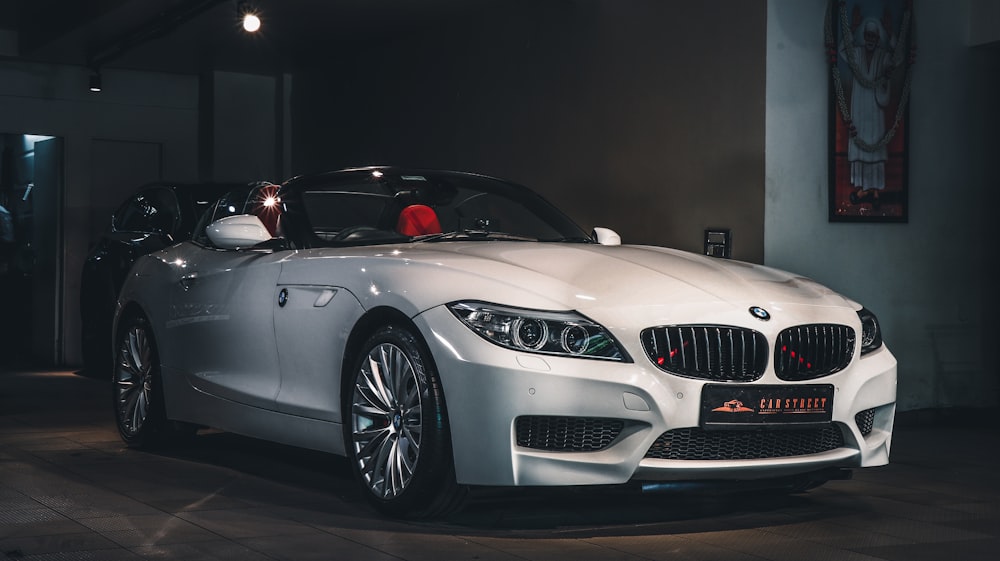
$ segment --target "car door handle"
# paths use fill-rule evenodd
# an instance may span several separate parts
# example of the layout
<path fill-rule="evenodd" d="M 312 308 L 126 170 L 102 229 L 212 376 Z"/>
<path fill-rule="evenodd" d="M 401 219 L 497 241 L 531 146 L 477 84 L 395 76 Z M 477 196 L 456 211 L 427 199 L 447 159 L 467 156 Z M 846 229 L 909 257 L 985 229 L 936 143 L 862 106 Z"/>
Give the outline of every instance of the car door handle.
<path fill-rule="evenodd" d="M 186 291 L 196 284 L 197 280 L 197 273 L 190 273 L 182 276 L 179 282 L 182 288 Z"/>

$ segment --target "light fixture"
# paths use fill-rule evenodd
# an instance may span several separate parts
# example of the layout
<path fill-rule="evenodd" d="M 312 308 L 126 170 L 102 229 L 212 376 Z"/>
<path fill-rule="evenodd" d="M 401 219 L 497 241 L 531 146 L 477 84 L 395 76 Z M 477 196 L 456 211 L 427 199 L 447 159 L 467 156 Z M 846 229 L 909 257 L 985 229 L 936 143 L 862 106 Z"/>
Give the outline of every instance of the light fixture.
<path fill-rule="evenodd" d="M 100 71 L 94 67 L 91 71 L 89 79 L 89 90 L 92 92 L 98 92 L 102 91 L 102 85 Z"/>
<path fill-rule="evenodd" d="M 248 1 L 242 0 L 237 5 L 238 16 L 241 18 L 243 29 L 249 33 L 253 33 L 259 30 L 261 26 L 261 21 L 258 13 Z"/>

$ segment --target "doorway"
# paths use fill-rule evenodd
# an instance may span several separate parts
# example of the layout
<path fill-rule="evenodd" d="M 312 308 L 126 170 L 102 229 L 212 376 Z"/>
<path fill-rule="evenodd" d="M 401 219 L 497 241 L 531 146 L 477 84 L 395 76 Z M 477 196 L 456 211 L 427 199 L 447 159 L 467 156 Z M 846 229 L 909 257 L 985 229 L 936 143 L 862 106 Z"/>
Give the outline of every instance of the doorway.
<path fill-rule="evenodd" d="M 29 134 L 0 134 L 0 294 L 5 295 L 0 301 L 0 366 L 14 368 L 29 364 L 51 366 L 61 362 L 62 306 L 62 214 L 64 190 L 63 167 L 63 140 L 58 137 Z"/>

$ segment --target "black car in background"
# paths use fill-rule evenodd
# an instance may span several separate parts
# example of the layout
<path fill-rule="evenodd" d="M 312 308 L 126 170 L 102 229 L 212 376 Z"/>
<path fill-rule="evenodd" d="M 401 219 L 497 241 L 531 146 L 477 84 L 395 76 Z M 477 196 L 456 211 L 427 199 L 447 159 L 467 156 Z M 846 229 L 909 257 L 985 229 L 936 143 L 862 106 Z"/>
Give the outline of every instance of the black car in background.
<path fill-rule="evenodd" d="M 111 329 L 114 307 L 122 284 L 133 263 L 137 258 L 190 238 L 195 224 L 206 209 L 211 208 L 217 199 L 231 190 L 246 187 L 248 183 L 151 183 L 142 187 L 130 197 L 113 213 L 110 226 L 92 247 L 83 266 L 80 299 L 82 353 L 85 373 L 92 376 L 101 376 L 111 371 Z"/>

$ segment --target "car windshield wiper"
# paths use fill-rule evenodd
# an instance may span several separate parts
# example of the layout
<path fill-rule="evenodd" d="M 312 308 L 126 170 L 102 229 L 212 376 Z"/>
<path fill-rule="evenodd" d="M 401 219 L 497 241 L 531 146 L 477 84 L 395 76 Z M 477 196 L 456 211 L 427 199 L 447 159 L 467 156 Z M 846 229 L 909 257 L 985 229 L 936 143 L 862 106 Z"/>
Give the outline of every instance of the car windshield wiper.
<path fill-rule="evenodd" d="M 542 240 L 540 241 L 559 243 L 596 243 L 592 238 L 580 236 L 581 237 L 568 237 Z"/>
<path fill-rule="evenodd" d="M 516 241 L 538 241 L 537 238 L 502 232 L 466 229 L 464 230 L 419 236 L 414 237 L 412 241 L 425 242 L 452 241 L 454 240 L 467 241 L 493 240 Z"/>

